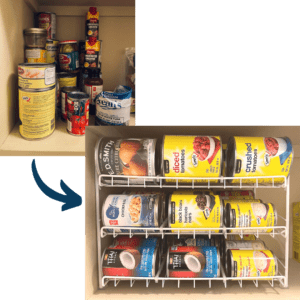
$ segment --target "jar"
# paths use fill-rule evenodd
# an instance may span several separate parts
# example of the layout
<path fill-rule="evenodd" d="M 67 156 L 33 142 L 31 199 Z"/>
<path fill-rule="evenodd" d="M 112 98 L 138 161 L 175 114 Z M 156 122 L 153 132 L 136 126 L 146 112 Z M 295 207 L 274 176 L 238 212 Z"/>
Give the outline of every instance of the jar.
<path fill-rule="evenodd" d="M 90 111 L 90 115 L 95 115 L 96 108 L 95 100 L 96 96 L 100 93 L 103 92 L 103 79 L 100 78 L 100 69 L 98 68 L 91 68 L 93 69 L 88 69 L 88 78 L 86 78 L 84 83 L 85 87 L 85 92 L 89 95 Z"/>
<path fill-rule="evenodd" d="M 47 31 L 46 29 L 38 28 L 30 28 L 24 30 L 25 48 L 41 48 L 45 49 L 46 47 L 47 35 Z"/>
<path fill-rule="evenodd" d="M 68 40 L 66 41 L 61 41 L 59 44 L 59 59 L 60 69 L 64 71 L 73 71 L 79 68 L 79 56 L 77 42 L 76 40 Z"/>

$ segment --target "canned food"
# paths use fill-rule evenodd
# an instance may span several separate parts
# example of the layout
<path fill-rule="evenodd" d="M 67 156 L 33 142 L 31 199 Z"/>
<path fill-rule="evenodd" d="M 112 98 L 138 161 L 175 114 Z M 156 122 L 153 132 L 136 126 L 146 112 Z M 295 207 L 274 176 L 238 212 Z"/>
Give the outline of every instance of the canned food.
<path fill-rule="evenodd" d="M 219 238 L 215 236 L 211 236 L 211 238 L 210 238 L 207 236 L 198 236 L 195 238 L 196 239 L 185 236 L 184 237 L 176 238 L 173 239 L 172 244 L 174 246 L 195 246 L 199 247 L 208 246 L 213 246 L 220 247 L 220 242 Z"/>
<path fill-rule="evenodd" d="M 68 97 L 68 93 L 71 92 L 75 91 L 79 91 L 80 90 L 76 87 L 63 87 L 61 90 L 61 118 L 63 121 L 67 121 L 67 108 L 68 102 L 67 104 Z"/>
<path fill-rule="evenodd" d="M 222 157 L 222 147 L 221 138 L 216 136 L 164 136 L 162 151 L 163 163 L 162 168 L 163 176 L 168 177 L 218 177 L 221 175 Z M 209 181 L 212 183 L 217 183 L 218 179 Z M 173 182 L 176 180 L 167 179 L 166 182 Z M 195 182 L 205 182 L 208 180 L 198 180 Z"/>
<path fill-rule="evenodd" d="M 225 208 L 227 204 L 228 203 L 262 203 L 262 200 L 258 199 L 250 199 L 244 200 L 246 199 L 236 199 L 232 200 L 223 200 L 223 204 Z"/>
<path fill-rule="evenodd" d="M 223 227 L 223 205 L 218 195 L 208 195 L 204 193 L 199 193 L 197 196 L 192 193 L 187 193 L 183 195 L 179 194 L 173 194 L 169 196 L 168 217 L 169 227 L 174 228 L 219 228 Z M 211 232 L 220 232 L 220 229 L 214 229 L 216 230 L 211 230 Z M 201 229 L 196 232 L 208 232 L 208 230 L 201 230 Z M 194 232 L 185 230 L 181 232 L 187 233 Z M 176 232 L 179 230 L 175 229 L 177 230 L 172 230 L 172 232 Z"/>
<path fill-rule="evenodd" d="M 47 35 L 47 31 L 46 29 L 36 28 L 28 28 L 30 29 L 25 29 L 23 33 L 24 33 L 25 47 L 28 48 L 38 48 L 45 49 L 46 45 Z"/>
<path fill-rule="evenodd" d="M 47 89 L 25 89 L 19 88 L 19 115 L 21 123 L 19 130 L 22 137 L 26 139 L 33 140 L 41 139 L 47 137 L 52 134 L 55 128 L 55 86 Z"/>
<path fill-rule="evenodd" d="M 248 240 L 255 240 L 257 239 L 255 235 L 251 234 L 243 234 L 243 238 L 240 237 L 242 236 L 235 234 L 237 235 L 231 234 L 233 235 L 228 235 L 226 240 L 233 241 Z"/>
<path fill-rule="evenodd" d="M 220 276 L 220 256 L 218 251 L 216 247 L 177 246 L 173 246 L 169 248 L 167 258 L 167 277 L 178 278 L 214 278 Z"/>
<path fill-rule="evenodd" d="M 59 57 L 60 69 L 64 71 L 73 71 L 79 68 L 79 55 L 78 51 L 77 42 L 76 40 L 65 40 L 67 41 L 63 41 L 59 42 Z"/>
<path fill-rule="evenodd" d="M 97 38 L 98 37 L 99 25 L 99 12 L 97 12 L 97 8 L 95 7 L 90 7 L 88 12 L 86 16 L 86 29 L 85 33 L 86 39 L 90 39 L 88 38 L 93 37 Z"/>
<path fill-rule="evenodd" d="M 113 241 L 112 247 L 118 246 L 118 248 L 122 247 L 127 248 L 137 248 L 145 238 L 144 238 L 141 236 L 139 236 L 135 235 L 131 237 L 121 235 L 123 236 L 117 236 Z"/>
<path fill-rule="evenodd" d="M 276 226 L 277 222 L 277 212 L 273 204 L 241 202 L 239 203 L 232 202 L 226 204 L 224 216 L 224 222 L 226 227 L 234 228 L 253 227 L 271 227 Z M 242 230 L 245 232 L 272 232 L 273 228 L 268 229 L 252 229 Z M 235 232 L 233 229 L 231 232 Z"/>
<path fill-rule="evenodd" d="M 56 75 L 58 75 L 58 79 L 60 87 L 61 88 L 67 86 L 76 86 L 77 84 L 77 74 L 75 73 L 65 72 L 61 72 Z"/>
<path fill-rule="evenodd" d="M 46 49 L 40 48 L 25 48 L 25 56 L 24 54 L 25 59 L 25 63 L 46 63 Z"/>
<path fill-rule="evenodd" d="M 227 277 L 257 277 L 276 276 L 278 272 L 278 265 L 277 258 L 272 251 L 268 250 L 227 250 L 227 256 L 225 268 Z"/>
<path fill-rule="evenodd" d="M 293 151 L 292 144 L 289 138 L 285 137 L 281 138 L 265 137 L 232 137 L 228 144 L 226 166 L 226 177 L 235 177 L 238 179 L 233 179 L 231 183 L 240 183 L 239 177 L 249 177 L 248 179 L 242 179 L 243 183 L 253 184 L 257 182 L 261 184 L 272 184 L 273 180 L 275 184 L 283 183 L 283 179 L 279 178 L 273 178 L 251 179 L 250 177 L 261 176 L 288 176 L 292 162 L 293 156 Z"/>
<path fill-rule="evenodd" d="M 83 136 L 85 133 L 85 129 L 88 124 L 89 114 L 89 95 L 82 92 L 74 91 L 72 92 L 68 92 L 67 105 L 67 131 L 71 134 L 77 136 Z"/>
<path fill-rule="evenodd" d="M 158 241 L 158 237 L 153 237 L 151 238 L 143 239 L 139 245 L 136 248 L 132 247 L 124 248 L 123 246 L 115 245 L 117 246 L 112 246 L 104 250 L 102 257 L 102 276 L 115 276 L 138 277 L 154 277 L 156 272 L 158 269 L 159 260 L 157 258 L 157 254 L 159 250 Z"/>
<path fill-rule="evenodd" d="M 48 39 L 46 43 L 46 51 L 47 51 L 46 55 L 46 59 L 47 63 L 55 63 L 57 66 L 58 62 L 58 58 L 59 42 L 58 40 L 54 40 Z"/>
<path fill-rule="evenodd" d="M 97 40 L 97 38 L 96 37 L 92 37 L 88 40 L 86 41 L 85 46 L 84 65 L 85 68 L 98 68 L 99 66 L 100 59 L 99 59 L 101 51 L 102 51 L 102 41 Z"/>
<path fill-rule="evenodd" d="M 55 65 L 51 64 L 33 64 L 23 63 L 18 65 L 18 87 L 25 89 L 46 89 L 55 86 Z"/>
<path fill-rule="evenodd" d="M 101 174 L 114 175 L 137 176 L 156 176 L 159 164 L 159 157 L 156 156 L 157 150 L 159 146 L 156 139 L 130 139 L 108 138 L 102 138 L 99 142 L 97 159 L 99 157 L 99 170 Z M 134 179 L 130 182 L 140 183 L 144 183 L 144 179 Z M 117 183 L 127 182 L 127 178 L 123 180 L 118 178 L 113 181 Z M 111 178 L 103 181 L 111 182 Z M 150 179 L 146 182 L 153 181 L 155 179 Z"/>
<path fill-rule="evenodd" d="M 102 208 L 102 218 L 104 226 L 109 226 L 116 227 L 115 232 L 129 232 L 129 229 L 118 229 L 118 227 L 130 227 L 134 228 L 138 227 L 140 228 L 159 227 L 162 223 L 164 212 L 161 199 L 159 195 L 150 194 L 146 195 L 128 195 L 123 194 L 119 195 L 108 195 Z M 146 230 L 140 229 L 133 229 L 132 232 L 143 232 Z M 111 229 L 106 229 L 110 232 L 114 231 Z"/>
<path fill-rule="evenodd" d="M 222 191 L 219 193 L 221 200 L 229 200 L 242 199 L 246 200 L 250 199 L 254 199 L 254 192 L 251 190 L 233 190 L 231 191 Z"/>
<path fill-rule="evenodd" d="M 55 39 L 56 37 L 56 14 L 51 12 L 41 12 L 37 14 L 38 20 L 38 27 L 41 28 L 46 29 L 47 31 L 47 38 L 50 39 Z"/>

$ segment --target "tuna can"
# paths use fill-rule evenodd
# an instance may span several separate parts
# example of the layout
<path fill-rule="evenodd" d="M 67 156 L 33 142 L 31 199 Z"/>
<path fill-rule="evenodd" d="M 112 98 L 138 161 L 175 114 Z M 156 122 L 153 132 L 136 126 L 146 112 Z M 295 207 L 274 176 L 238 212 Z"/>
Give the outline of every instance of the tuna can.
<path fill-rule="evenodd" d="M 160 195 L 149 194 L 147 195 L 128 195 L 123 194 L 119 195 L 108 195 L 102 208 L 102 216 L 103 226 L 109 226 L 116 227 L 115 232 L 129 232 L 129 229 L 118 229 L 118 227 L 128 227 L 133 228 L 130 232 L 146 232 L 142 229 L 134 229 L 136 228 L 159 227 L 162 223 L 164 212 Z M 112 232 L 114 229 L 107 229 L 108 232 Z M 154 230 L 154 232 L 158 232 L 160 230 Z M 148 230 L 148 232 L 152 232 L 152 230 Z"/>
<path fill-rule="evenodd" d="M 46 29 L 47 31 L 47 38 L 50 39 L 55 39 L 56 37 L 56 14 L 51 12 L 41 12 L 37 14 L 38 26 L 40 28 Z"/>
<path fill-rule="evenodd" d="M 277 258 L 272 251 L 268 250 L 228 250 L 226 254 L 227 255 L 225 268 L 227 277 L 238 277 L 236 278 L 245 277 L 257 277 L 276 276 L 278 272 L 278 265 Z"/>
<path fill-rule="evenodd" d="M 220 276 L 220 255 L 218 249 L 214 247 L 178 246 L 171 246 L 168 251 L 167 258 L 167 268 L 166 272 L 168 277 L 175 278 L 214 278 Z"/>
<path fill-rule="evenodd" d="M 226 204 L 224 216 L 224 223 L 226 227 L 234 228 L 255 227 L 271 227 L 276 226 L 277 222 L 277 212 L 274 205 L 271 203 L 266 204 L 264 203 L 257 203 L 241 202 L 239 203 L 233 202 Z M 258 232 L 272 232 L 273 228 L 268 229 L 258 229 Z M 243 230 L 243 232 L 257 232 L 257 229 L 246 229 L 248 230 Z M 231 232 L 236 232 L 235 230 L 231 230 Z"/>
<path fill-rule="evenodd" d="M 174 194 L 170 195 L 169 199 L 168 212 L 168 217 L 169 227 L 174 228 L 220 228 L 223 226 L 223 205 L 218 195 L 208 195 L 204 193 L 200 193 L 196 195 L 192 193 L 187 193 L 185 194 Z M 200 230 L 195 231 L 201 233 L 207 233 L 209 230 Z M 189 231 L 185 230 L 181 233 L 193 233 L 194 231 Z M 217 233 L 221 231 L 221 229 L 210 230 Z M 178 232 L 178 229 L 171 231 L 173 232 Z"/>
<path fill-rule="evenodd" d="M 154 277 L 158 269 L 159 260 L 157 258 L 157 254 L 159 250 L 158 241 L 157 237 L 143 239 L 141 243 L 135 248 L 131 247 L 125 248 L 122 246 L 116 245 L 105 249 L 102 256 L 102 276 L 114 276 L 137 277 Z"/>
<path fill-rule="evenodd" d="M 120 175 L 120 178 L 113 179 L 115 183 L 122 183 L 127 182 L 127 178 L 121 179 L 122 175 L 127 176 L 156 176 L 159 169 L 159 158 L 157 156 L 159 144 L 157 143 L 157 139 L 134 139 L 106 138 L 101 138 L 96 146 L 97 152 L 96 157 L 97 161 L 95 166 L 99 167 L 99 173 L 109 175 Z M 130 182 L 140 184 L 144 184 L 144 179 L 133 178 L 135 179 L 130 179 Z M 110 183 L 111 179 L 105 179 L 104 182 Z M 155 179 L 146 180 L 146 182 L 153 182 Z"/>
<path fill-rule="evenodd" d="M 89 115 L 89 95 L 85 93 L 77 91 L 73 91 L 68 93 L 67 104 L 67 130 L 71 135 L 78 136 L 83 136 L 85 133 L 85 128 L 88 123 Z"/>
<path fill-rule="evenodd" d="M 61 90 L 61 118 L 63 121 L 67 121 L 67 107 L 68 93 L 71 92 L 75 91 L 79 91 L 80 90 L 76 87 L 63 87 Z"/>
<path fill-rule="evenodd" d="M 46 46 L 46 51 L 47 51 L 46 55 L 46 59 L 47 63 L 55 63 L 56 66 L 58 63 L 58 52 L 59 42 L 60 41 L 56 40 L 47 39 Z"/>
<path fill-rule="evenodd" d="M 292 163 L 293 155 L 293 151 L 292 144 L 289 138 L 285 137 L 280 138 L 266 137 L 232 137 L 228 144 L 226 166 L 226 177 L 235 177 L 238 179 L 232 179 L 231 183 L 240 183 L 239 177 L 249 177 L 249 179 L 243 179 L 242 182 L 249 184 L 255 184 L 257 182 L 261 184 L 272 184 L 273 180 L 275 184 L 283 184 L 283 178 L 274 178 L 250 179 L 250 177 L 261 176 L 288 176 L 289 174 Z"/>
<path fill-rule="evenodd" d="M 219 193 L 221 200 L 228 200 L 243 199 L 245 200 L 254 199 L 254 192 L 251 190 L 234 190 L 230 191 L 222 191 Z"/>
<path fill-rule="evenodd" d="M 37 140 L 45 138 L 51 135 L 55 128 L 55 86 L 45 89 L 25 89 L 19 88 L 19 115 L 21 123 L 19 130 L 22 137 L 29 140 Z"/>
<path fill-rule="evenodd" d="M 162 168 L 163 176 L 168 177 L 215 177 L 217 178 L 209 181 L 212 183 L 217 183 L 221 175 L 222 165 L 222 145 L 221 138 L 217 136 L 167 136 L 169 135 L 163 137 L 162 154 Z M 175 179 L 166 179 L 166 182 L 175 182 Z M 207 182 L 207 180 L 195 180 L 195 182 Z M 187 182 L 190 180 L 180 180 L 180 182 Z"/>
<path fill-rule="evenodd" d="M 55 74 L 55 64 L 41 64 L 37 63 L 35 64 L 23 63 L 18 65 L 18 86 L 23 89 L 46 89 L 55 86 L 56 79 Z"/>

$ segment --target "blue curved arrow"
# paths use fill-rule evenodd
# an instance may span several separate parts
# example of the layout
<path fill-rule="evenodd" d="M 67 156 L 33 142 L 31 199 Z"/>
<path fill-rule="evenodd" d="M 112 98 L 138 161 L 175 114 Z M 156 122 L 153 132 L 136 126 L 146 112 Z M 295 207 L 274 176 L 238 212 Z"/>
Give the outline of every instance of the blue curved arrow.
<path fill-rule="evenodd" d="M 82 203 L 82 198 L 65 184 L 63 180 L 60 181 L 60 185 L 62 189 L 65 193 L 65 195 L 59 193 L 55 191 L 50 188 L 43 182 L 38 173 L 36 168 L 35 159 L 33 159 L 32 164 L 32 170 L 33 176 L 37 184 L 43 193 L 50 198 L 65 203 L 62 207 L 62 211 L 64 211 L 81 205 Z"/>

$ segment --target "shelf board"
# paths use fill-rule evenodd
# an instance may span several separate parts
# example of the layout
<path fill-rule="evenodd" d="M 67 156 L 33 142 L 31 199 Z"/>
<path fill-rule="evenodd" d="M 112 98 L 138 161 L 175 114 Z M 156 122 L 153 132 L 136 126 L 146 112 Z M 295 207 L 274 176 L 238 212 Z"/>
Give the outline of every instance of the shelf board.
<path fill-rule="evenodd" d="M 38 5 L 43 6 L 135 6 L 135 0 L 37 0 Z"/>

